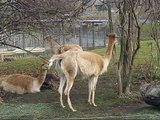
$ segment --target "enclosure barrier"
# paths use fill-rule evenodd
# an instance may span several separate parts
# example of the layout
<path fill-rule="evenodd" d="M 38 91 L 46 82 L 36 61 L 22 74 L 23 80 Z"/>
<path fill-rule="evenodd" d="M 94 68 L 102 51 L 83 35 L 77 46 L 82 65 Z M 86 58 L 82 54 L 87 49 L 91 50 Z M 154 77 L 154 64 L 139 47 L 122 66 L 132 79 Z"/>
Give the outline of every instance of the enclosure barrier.
<path fill-rule="evenodd" d="M 4 62 L 5 57 L 9 56 L 13 56 L 19 54 L 26 54 L 27 52 L 20 49 L 16 49 L 12 51 L 1 51 L 0 54 L 0 62 Z M 41 53 L 45 52 L 45 48 L 27 48 L 25 49 L 33 53 Z"/>

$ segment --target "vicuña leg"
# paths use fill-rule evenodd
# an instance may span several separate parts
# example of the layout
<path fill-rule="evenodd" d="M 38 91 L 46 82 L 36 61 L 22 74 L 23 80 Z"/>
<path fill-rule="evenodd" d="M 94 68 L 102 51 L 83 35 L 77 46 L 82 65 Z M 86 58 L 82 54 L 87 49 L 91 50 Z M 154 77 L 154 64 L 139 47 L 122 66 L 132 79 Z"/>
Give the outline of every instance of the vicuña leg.
<path fill-rule="evenodd" d="M 58 89 L 60 96 L 60 103 L 63 108 L 65 107 L 63 103 L 63 90 L 66 80 L 65 76 L 62 76 L 60 79 L 60 84 Z"/>
<path fill-rule="evenodd" d="M 67 85 L 65 89 L 65 93 L 67 96 L 67 101 L 70 108 L 73 112 L 77 111 L 73 108 L 70 98 L 70 91 L 73 85 L 74 80 L 72 79 L 67 79 Z"/>
<path fill-rule="evenodd" d="M 89 93 L 88 97 L 88 101 L 90 105 L 92 104 L 91 101 L 92 89 L 92 79 L 89 79 L 88 86 Z"/>
<path fill-rule="evenodd" d="M 95 103 L 95 95 L 96 87 L 98 79 L 98 76 L 94 76 L 92 82 L 92 102 L 93 106 L 97 106 Z"/>

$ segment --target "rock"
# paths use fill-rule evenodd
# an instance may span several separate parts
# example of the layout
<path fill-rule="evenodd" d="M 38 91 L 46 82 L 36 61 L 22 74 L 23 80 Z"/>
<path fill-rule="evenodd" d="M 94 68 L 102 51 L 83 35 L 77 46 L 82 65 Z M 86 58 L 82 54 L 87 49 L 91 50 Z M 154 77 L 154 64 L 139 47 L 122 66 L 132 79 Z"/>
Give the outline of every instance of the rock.
<path fill-rule="evenodd" d="M 147 97 L 143 97 L 143 99 L 145 102 L 146 103 L 150 105 L 156 106 L 160 107 L 160 97 L 150 96 L 145 96 Z"/>
<path fill-rule="evenodd" d="M 147 104 L 156 106 L 160 106 L 160 85 L 156 84 L 149 83 L 145 82 L 142 82 L 140 86 L 140 92 L 141 94 L 143 99 Z"/>
<path fill-rule="evenodd" d="M 52 90 L 58 89 L 59 82 L 59 78 L 55 75 L 53 74 L 47 73 L 45 80 L 41 87 L 41 90 L 48 89 L 54 89 Z M 34 73 L 32 76 L 34 77 L 38 77 L 39 74 L 38 73 Z"/>
<path fill-rule="evenodd" d="M 41 89 L 54 89 L 54 90 L 58 88 L 59 80 L 54 74 L 47 74 L 44 82 L 42 85 Z"/>

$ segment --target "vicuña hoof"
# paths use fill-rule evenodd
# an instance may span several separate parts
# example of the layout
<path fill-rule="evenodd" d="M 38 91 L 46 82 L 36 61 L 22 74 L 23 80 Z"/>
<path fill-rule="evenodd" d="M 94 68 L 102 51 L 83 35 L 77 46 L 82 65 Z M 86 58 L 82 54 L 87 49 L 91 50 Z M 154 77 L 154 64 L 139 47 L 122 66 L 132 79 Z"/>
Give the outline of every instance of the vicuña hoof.
<path fill-rule="evenodd" d="M 78 110 L 72 109 L 73 112 L 76 112 Z"/>
<path fill-rule="evenodd" d="M 62 108 L 66 108 L 64 107 L 66 106 L 62 105 L 61 104 Z"/>
<path fill-rule="evenodd" d="M 90 100 L 89 99 L 88 102 L 91 106 L 92 104 Z"/>
<path fill-rule="evenodd" d="M 98 107 L 97 106 L 94 102 L 93 105 L 94 107 Z"/>
<path fill-rule="evenodd" d="M 67 95 L 67 90 L 65 90 L 64 93 L 64 95 Z"/>

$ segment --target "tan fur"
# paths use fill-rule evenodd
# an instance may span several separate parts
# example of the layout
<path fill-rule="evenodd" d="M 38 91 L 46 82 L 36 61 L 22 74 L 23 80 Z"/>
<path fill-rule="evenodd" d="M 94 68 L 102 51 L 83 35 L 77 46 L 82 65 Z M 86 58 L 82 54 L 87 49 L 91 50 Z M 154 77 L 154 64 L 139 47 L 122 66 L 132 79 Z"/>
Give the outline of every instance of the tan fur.
<path fill-rule="evenodd" d="M 95 96 L 96 86 L 98 79 L 99 75 L 100 75 L 106 71 L 109 63 L 111 59 L 112 55 L 113 46 L 115 45 L 116 39 L 116 35 L 115 33 L 111 33 L 109 36 L 109 41 L 106 53 L 104 57 L 101 56 L 97 54 L 91 52 L 81 51 L 68 51 L 62 54 L 58 55 L 53 55 L 49 61 L 50 63 L 49 67 L 50 66 L 54 63 L 52 62 L 56 60 L 61 60 L 61 66 L 60 64 L 61 69 L 64 74 L 63 79 L 63 81 L 67 81 L 66 87 L 64 93 L 67 97 L 68 104 L 70 108 L 72 111 L 76 111 L 72 106 L 70 98 L 70 91 L 73 85 L 74 81 L 75 78 L 80 74 L 89 78 L 89 85 L 88 83 L 89 89 L 89 93 L 88 102 L 94 106 L 96 106 L 95 102 L 94 101 Z M 64 84 L 66 82 L 61 82 L 59 88 L 60 98 L 61 106 L 64 107 L 63 102 L 62 96 Z M 92 101 L 91 99 L 92 96 Z"/>
<path fill-rule="evenodd" d="M 52 49 L 55 54 L 60 54 L 64 53 L 68 51 L 83 51 L 82 47 L 78 45 L 68 45 L 56 46 L 50 34 L 48 37 L 47 35 L 47 40 L 48 40 L 50 44 L 50 48 Z M 62 92 L 63 86 L 65 85 L 66 81 L 65 75 L 62 70 L 60 64 L 59 65 L 60 61 L 58 60 L 56 60 L 56 63 L 55 68 L 58 73 L 58 75 L 60 78 L 60 84 L 58 90 L 60 94 L 60 102 L 62 107 L 64 108 L 65 106 L 63 105 Z"/>
<path fill-rule="evenodd" d="M 0 86 L 6 91 L 19 94 L 30 93 L 40 92 L 40 88 L 42 85 L 45 79 L 48 67 L 48 62 L 44 61 L 46 62 L 43 62 L 42 67 L 41 65 L 40 72 L 38 78 L 35 78 L 28 75 L 19 74 L 15 74 L 1 77 L 0 80 Z"/>
<path fill-rule="evenodd" d="M 47 36 L 46 38 L 50 45 L 50 47 L 53 51 L 55 54 L 60 54 L 65 52 L 69 50 L 78 51 L 80 50 L 81 52 L 83 50 L 81 46 L 77 45 L 68 45 L 56 46 L 53 40 L 51 35 Z"/>
<path fill-rule="evenodd" d="M 80 51 L 84 50 L 78 45 L 62 45 L 64 46 L 60 46 L 57 51 L 57 54 L 60 54 L 65 52 L 69 50 L 77 51 L 81 50 Z"/>

